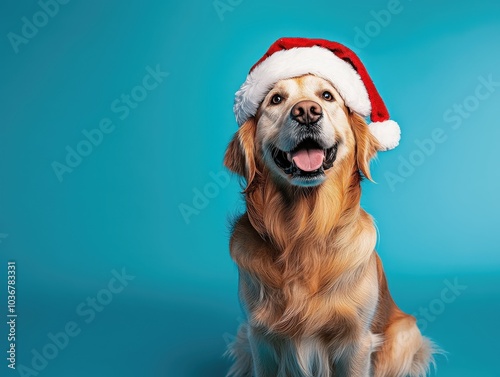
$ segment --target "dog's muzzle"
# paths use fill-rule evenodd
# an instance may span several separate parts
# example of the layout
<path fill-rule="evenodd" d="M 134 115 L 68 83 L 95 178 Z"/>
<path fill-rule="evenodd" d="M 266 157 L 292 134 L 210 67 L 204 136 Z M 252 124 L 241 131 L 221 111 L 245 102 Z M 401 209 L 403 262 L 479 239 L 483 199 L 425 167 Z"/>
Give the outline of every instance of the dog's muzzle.
<path fill-rule="evenodd" d="M 323 111 L 321 105 L 316 102 L 308 100 L 304 100 L 295 104 L 290 111 L 290 123 L 289 128 L 293 130 L 291 137 L 295 142 L 290 144 L 295 146 L 288 151 L 282 150 L 275 146 L 271 146 L 271 154 L 276 165 L 286 174 L 290 176 L 292 183 L 301 186 L 313 186 L 323 182 L 325 175 L 325 171 L 331 168 L 336 158 L 338 144 L 325 148 L 325 144 L 322 140 L 321 131 L 321 123 L 323 116 Z"/>

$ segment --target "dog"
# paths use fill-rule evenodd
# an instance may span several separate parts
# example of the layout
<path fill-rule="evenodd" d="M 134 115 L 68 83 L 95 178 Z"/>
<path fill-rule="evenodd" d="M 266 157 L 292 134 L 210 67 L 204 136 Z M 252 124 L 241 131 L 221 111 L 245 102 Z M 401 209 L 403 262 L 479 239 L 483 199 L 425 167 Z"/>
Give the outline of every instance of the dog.
<path fill-rule="evenodd" d="M 224 158 L 224 166 L 243 178 L 246 212 L 233 222 L 229 253 L 239 269 L 239 296 L 246 318 L 228 352 L 234 361 L 227 377 L 421 377 L 427 374 L 438 350 L 432 341 L 421 335 L 414 317 L 401 311 L 391 297 L 381 261 L 375 249 L 377 235 L 373 220 L 360 206 L 362 178 L 371 180 L 370 161 L 377 152 L 395 148 L 399 142 L 400 132 L 398 124 L 389 119 L 389 114 L 366 69 L 354 52 L 338 43 L 320 39 L 280 38 L 253 67 L 236 95 L 234 109 L 239 128 L 228 145 Z M 368 125 L 364 118 L 369 115 L 372 122 Z"/>
<path fill-rule="evenodd" d="M 428 338 L 422 336 L 413 317 L 401 311 L 391 297 L 381 261 L 375 250 L 376 230 L 372 219 L 360 206 L 361 182 L 364 177 L 371 181 L 369 163 L 382 145 L 370 131 L 364 118 L 350 108 L 338 89 L 330 81 L 315 74 L 308 73 L 294 77 L 281 79 L 268 88 L 254 115 L 247 117 L 228 145 L 224 158 L 224 166 L 244 179 L 245 212 L 231 225 L 230 254 L 239 269 L 239 297 L 247 320 L 239 328 L 236 338 L 227 351 L 235 361 L 226 376 L 243 377 L 385 377 L 426 376 L 433 361 L 434 345 Z"/>

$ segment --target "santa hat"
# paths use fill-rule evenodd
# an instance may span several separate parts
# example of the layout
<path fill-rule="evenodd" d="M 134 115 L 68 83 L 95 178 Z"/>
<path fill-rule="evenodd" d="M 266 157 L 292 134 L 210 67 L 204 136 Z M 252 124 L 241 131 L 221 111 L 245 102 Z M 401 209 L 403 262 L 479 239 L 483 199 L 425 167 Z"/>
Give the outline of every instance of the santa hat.
<path fill-rule="evenodd" d="M 265 54 L 251 69 L 244 83 L 236 93 L 234 107 L 234 112 L 239 126 L 255 115 L 260 104 L 274 84 L 280 80 L 308 74 L 312 74 L 327 80 L 334 86 L 351 110 L 364 117 L 370 116 L 371 121 L 369 128 L 371 132 L 379 142 L 383 151 L 393 149 L 399 144 L 400 136 L 400 129 L 397 123 L 389 119 L 389 113 L 366 69 L 354 52 L 342 44 L 321 39 L 293 38 L 281 38 L 274 43 Z"/>

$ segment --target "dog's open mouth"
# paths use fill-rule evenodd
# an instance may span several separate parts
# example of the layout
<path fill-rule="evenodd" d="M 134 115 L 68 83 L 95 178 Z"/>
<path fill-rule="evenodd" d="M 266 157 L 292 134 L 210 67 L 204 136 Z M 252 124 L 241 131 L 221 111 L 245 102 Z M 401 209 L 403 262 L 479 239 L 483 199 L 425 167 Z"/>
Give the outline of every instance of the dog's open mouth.
<path fill-rule="evenodd" d="M 315 140 L 308 138 L 301 142 L 292 150 L 288 152 L 279 149 L 273 146 L 272 149 L 272 155 L 276 165 L 293 178 L 299 178 L 302 180 L 309 180 L 318 178 L 324 175 L 326 170 L 332 167 L 336 157 L 338 143 L 327 149 L 323 149 Z"/>

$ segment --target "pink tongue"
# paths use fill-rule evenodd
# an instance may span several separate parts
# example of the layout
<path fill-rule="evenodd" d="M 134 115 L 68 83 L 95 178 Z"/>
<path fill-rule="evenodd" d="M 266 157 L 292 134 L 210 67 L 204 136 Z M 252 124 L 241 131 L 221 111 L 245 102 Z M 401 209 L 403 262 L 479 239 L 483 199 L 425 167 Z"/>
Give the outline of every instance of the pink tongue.
<path fill-rule="evenodd" d="M 319 169 L 323 163 L 324 155 L 323 150 L 319 149 L 301 149 L 292 154 L 292 158 L 297 167 L 304 171 L 310 172 Z"/>

